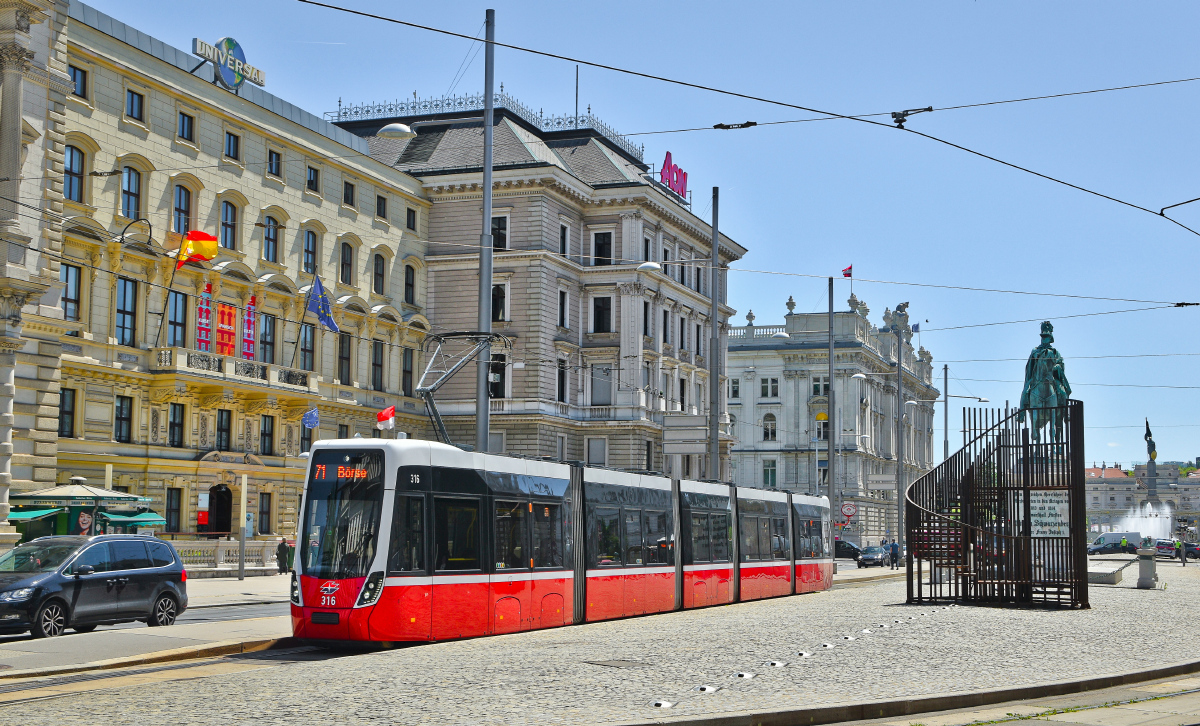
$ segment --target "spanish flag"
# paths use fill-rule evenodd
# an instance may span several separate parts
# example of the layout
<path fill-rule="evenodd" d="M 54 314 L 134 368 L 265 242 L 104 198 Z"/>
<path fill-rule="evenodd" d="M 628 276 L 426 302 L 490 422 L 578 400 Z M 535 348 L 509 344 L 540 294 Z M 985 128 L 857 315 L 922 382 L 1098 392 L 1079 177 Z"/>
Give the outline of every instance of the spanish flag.
<path fill-rule="evenodd" d="M 177 269 L 192 261 L 207 261 L 212 259 L 217 255 L 218 245 L 217 238 L 201 231 L 189 231 L 181 245 L 177 257 Z"/>

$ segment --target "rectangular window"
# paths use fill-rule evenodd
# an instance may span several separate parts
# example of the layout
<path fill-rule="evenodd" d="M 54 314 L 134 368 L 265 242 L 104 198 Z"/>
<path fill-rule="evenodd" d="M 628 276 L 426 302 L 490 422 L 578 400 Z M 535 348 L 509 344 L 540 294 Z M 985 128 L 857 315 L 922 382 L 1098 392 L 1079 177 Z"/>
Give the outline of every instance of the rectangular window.
<path fill-rule="evenodd" d="M 556 400 L 561 403 L 567 403 L 568 394 L 567 387 L 568 382 L 567 369 L 567 361 L 559 360 L 557 364 L 557 375 Z"/>
<path fill-rule="evenodd" d="M 645 557 L 642 536 L 642 511 L 634 509 L 626 509 L 624 513 L 624 533 L 625 537 L 624 560 L 625 565 L 643 565 Z"/>
<path fill-rule="evenodd" d="M 60 390 L 60 398 L 58 428 L 58 436 L 62 438 L 74 438 L 74 427 L 76 408 L 76 390 L 64 388 Z"/>
<path fill-rule="evenodd" d="M 240 158 L 240 136 L 226 131 L 225 138 L 225 143 L 224 154 L 226 158 L 237 160 Z"/>
<path fill-rule="evenodd" d="M 651 307 L 649 301 L 643 301 L 643 336 L 650 337 L 651 333 L 650 325 L 651 327 Z"/>
<path fill-rule="evenodd" d="M 741 562 L 762 560 L 758 534 L 760 517 L 741 515 L 740 520 L 741 549 L 740 554 Z"/>
<path fill-rule="evenodd" d="M 612 297 L 599 297 L 593 299 L 593 332 L 598 333 L 607 333 L 612 332 Z"/>
<path fill-rule="evenodd" d="M 117 345 L 136 346 L 137 282 L 126 278 L 118 278 L 117 291 L 117 307 L 115 320 Z"/>
<path fill-rule="evenodd" d="M 506 314 L 507 292 L 505 285 L 493 285 L 492 289 L 491 312 L 492 322 L 502 322 L 508 319 Z"/>
<path fill-rule="evenodd" d="M 165 515 L 164 517 L 165 521 L 164 530 L 168 532 L 179 532 L 181 524 L 182 496 L 182 489 L 172 487 L 166 489 Z"/>
<path fill-rule="evenodd" d="M 730 380 L 730 399 L 740 399 L 740 378 L 734 378 Z"/>
<path fill-rule="evenodd" d="M 643 260 L 650 261 L 651 259 L 651 248 L 652 244 L 650 238 L 644 238 Z"/>
<path fill-rule="evenodd" d="M 489 397 L 498 399 L 506 396 L 506 384 L 507 358 L 505 354 L 497 354 L 493 353 L 491 357 L 491 362 L 489 370 Z"/>
<path fill-rule="evenodd" d="M 760 379 L 760 398 L 779 398 L 779 378 L 769 378 L 765 377 Z"/>
<path fill-rule="evenodd" d="M 338 424 L 338 439 L 345 439 L 349 438 L 349 429 L 348 425 L 342 424 Z"/>
<path fill-rule="evenodd" d="M 126 396 L 116 396 L 114 410 L 114 417 L 115 421 L 114 430 L 114 439 L 120 443 L 130 443 L 132 439 L 133 398 Z"/>
<path fill-rule="evenodd" d="M 662 323 L 663 345 L 670 345 L 670 324 L 669 320 L 670 312 L 667 310 L 663 310 L 662 317 L 663 318 Z"/>
<path fill-rule="evenodd" d="M 411 265 L 406 265 L 404 271 L 404 302 L 410 304 L 415 304 L 415 268 Z"/>
<path fill-rule="evenodd" d="M 351 335 L 347 333 L 340 333 L 338 337 L 338 382 L 342 385 L 352 385 L 351 373 L 352 339 Z"/>
<path fill-rule="evenodd" d="M 591 406 L 607 406 L 612 405 L 612 366 L 608 364 L 593 364 L 591 368 Z"/>
<path fill-rule="evenodd" d="M 276 316 L 267 314 L 261 314 L 259 321 L 259 326 L 260 362 L 274 364 L 275 360 L 276 326 Z"/>
<path fill-rule="evenodd" d="M 273 217 L 267 215 L 264 225 L 263 258 L 268 262 L 278 263 L 279 239 L 279 225 L 277 220 Z"/>
<path fill-rule="evenodd" d="M 829 438 L 829 421 L 816 421 L 817 429 L 817 438 L 822 441 L 827 441 Z"/>
<path fill-rule="evenodd" d="M 275 150 L 269 148 L 267 155 L 267 166 L 266 170 L 268 175 L 278 177 L 282 177 L 282 154 Z"/>
<path fill-rule="evenodd" d="M 144 114 L 144 95 L 131 90 L 127 90 L 125 112 L 126 116 L 135 120 L 142 121 Z"/>
<path fill-rule="evenodd" d="M 191 209 L 191 190 L 181 185 L 176 185 L 174 197 L 173 231 L 181 235 L 185 235 L 190 231 Z"/>
<path fill-rule="evenodd" d="M 194 142 L 194 117 L 186 113 L 179 112 L 178 116 L 177 131 L 177 135 L 179 138 L 189 142 Z"/>
<path fill-rule="evenodd" d="M 355 207 L 355 184 L 344 180 L 343 187 L 343 204 L 351 207 Z"/>
<path fill-rule="evenodd" d="M 339 281 L 346 285 L 352 285 L 354 280 L 354 248 L 349 242 L 343 242 L 340 247 L 341 262 L 340 267 Z"/>
<path fill-rule="evenodd" d="M 184 444 L 185 408 L 183 404 L 172 403 L 169 407 L 168 420 L 168 445 L 172 447 L 182 448 Z"/>
<path fill-rule="evenodd" d="M 388 561 L 388 574 L 424 574 L 426 569 L 424 552 L 425 548 L 424 523 L 424 497 L 407 495 L 398 489 L 396 493 Z"/>
<path fill-rule="evenodd" d="M 644 445 L 645 447 L 645 454 L 644 469 L 647 471 L 653 471 L 653 442 L 647 440 Z"/>
<path fill-rule="evenodd" d="M 65 320 L 76 321 L 80 320 L 80 304 L 81 300 L 80 287 L 80 267 L 62 263 L 60 267 L 60 281 L 64 283 L 64 287 L 61 300 Z"/>
<path fill-rule="evenodd" d="M 69 73 L 72 84 L 72 94 L 81 98 L 87 98 L 87 82 L 88 72 L 73 65 L 69 65 Z"/>
<path fill-rule="evenodd" d="M 699 324 L 695 324 L 695 351 L 697 355 L 703 355 L 702 344 L 702 326 Z"/>
<path fill-rule="evenodd" d="M 441 571 L 482 570 L 479 501 L 474 499 L 462 499 L 435 497 L 434 502 L 434 551 L 435 569 Z"/>
<path fill-rule="evenodd" d="M 559 250 L 560 255 L 566 256 L 568 254 L 569 232 L 569 228 L 565 225 L 560 225 Z"/>
<path fill-rule="evenodd" d="M 776 476 L 777 472 L 776 460 L 771 459 L 763 461 L 763 484 L 764 488 L 776 488 L 777 484 Z"/>
<path fill-rule="evenodd" d="M 531 504 L 523 502 L 496 500 L 495 505 L 495 516 L 494 520 L 496 569 L 524 569 L 532 566 L 532 558 L 525 557 L 529 525 L 528 516 Z"/>
<path fill-rule="evenodd" d="M 238 229 L 238 210 L 236 205 L 228 201 L 224 201 L 221 206 L 220 243 L 221 247 L 228 249 L 237 249 Z"/>
<path fill-rule="evenodd" d="M 227 451 L 231 450 L 232 429 L 232 411 L 220 409 L 216 413 L 216 450 L 221 451 Z"/>
<path fill-rule="evenodd" d="M 304 242 L 302 268 L 304 273 L 311 273 L 315 272 L 317 253 L 317 236 L 315 232 L 307 229 L 304 234 Z"/>
<path fill-rule="evenodd" d="M 374 340 L 372 346 L 371 381 L 372 389 L 376 391 L 384 391 L 384 341 Z"/>
<path fill-rule="evenodd" d="M 500 250 L 507 249 L 508 217 L 492 217 L 491 230 L 493 238 L 493 249 Z"/>
<path fill-rule="evenodd" d="M 593 265 L 598 266 L 605 266 L 613 264 L 612 255 L 612 232 L 599 232 L 594 234 L 593 239 Z"/>
<path fill-rule="evenodd" d="M 406 228 L 412 231 L 417 231 L 417 210 L 410 208 L 406 208 Z"/>
<path fill-rule="evenodd" d="M 678 342 L 680 350 L 686 350 L 688 346 L 686 319 L 681 316 L 679 323 L 679 338 Z"/>
<path fill-rule="evenodd" d="M 563 521 L 561 504 L 554 504 L 533 502 L 531 507 L 533 535 L 533 567 L 538 568 L 561 568 L 563 564 Z"/>
<path fill-rule="evenodd" d="M 558 294 L 558 326 L 562 328 L 568 328 L 568 293 L 564 290 L 560 290 Z"/>
<path fill-rule="evenodd" d="M 828 396 L 829 392 L 829 387 L 828 376 L 814 376 L 812 379 L 812 396 Z"/>
<path fill-rule="evenodd" d="M 313 192 L 318 193 L 320 192 L 320 171 L 312 166 L 307 167 L 306 189 Z"/>
<path fill-rule="evenodd" d="M 263 415 L 260 419 L 259 454 L 263 456 L 274 456 L 274 431 L 275 417 Z"/>
<path fill-rule="evenodd" d="M 696 563 L 712 562 L 712 555 L 709 528 L 709 514 L 694 511 L 691 515 L 691 530 L 692 560 Z"/>
<path fill-rule="evenodd" d="M 597 507 L 593 514 L 595 525 L 592 535 L 594 550 L 590 565 L 594 567 L 617 566 L 622 565 L 620 527 L 620 510 L 616 508 Z"/>
<path fill-rule="evenodd" d="M 141 174 L 134 168 L 127 166 L 122 169 L 121 213 L 125 218 L 133 220 L 140 218 L 140 198 Z"/>
<path fill-rule="evenodd" d="M 402 390 L 402 395 L 410 397 L 414 396 L 413 381 L 414 357 L 414 349 L 408 348 L 403 348 L 402 355 L 402 378 L 401 382 Z"/>
<path fill-rule="evenodd" d="M 167 347 L 187 347 L 186 332 L 188 297 L 187 293 L 173 291 L 169 293 Z"/>
<path fill-rule="evenodd" d="M 687 381 L 681 377 L 678 382 L 679 386 L 679 396 L 680 410 L 683 411 L 686 407 L 686 401 Z"/>
<path fill-rule="evenodd" d="M 556 438 L 556 443 L 557 459 L 561 461 L 565 460 L 567 448 L 566 443 L 566 436 L 558 435 Z"/>
<path fill-rule="evenodd" d="M 731 558 L 730 554 L 732 533 L 730 522 L 731 518 L 729 514 L 710 514 L 712 554 L 712 561 L 717 562 L 729 561 Z"/>
<path fill-rule="evenodd" d="M 377 195 L 375 217 L 386 220 L 388 218 L 387 205 L 387 198 L 383 195 Z"/>
<path fill-rule="evenodd" d="M 607 449 L 606 451 L 607 440 L 603 438 L 589 438 L 587 441 L 587 461 L 588 465 L 603 466 L 607 465 Z"/>
<path fill-rule="evenodd" d="M 315 330 L 314 325 L 310 324 L 302 324 L 299 331 L 300 359 L 300 365 L 302 370 L 313 371 L 315 362 L 314 350 Z"/>
<path fill-rule="evenodd" d="M 312 446 L 313 432 L 314 430 L 301 425 L 300 438 L 300 448 L 301 452 L 309 452 Z"/>
<path fill-rule="evenodd" d="M 258 521 L 258 526 L 257 530 L 258 534 L 263 535 L 270 534 L 272 530 L 272 495 L 269 493 L 259 493 Z"/>

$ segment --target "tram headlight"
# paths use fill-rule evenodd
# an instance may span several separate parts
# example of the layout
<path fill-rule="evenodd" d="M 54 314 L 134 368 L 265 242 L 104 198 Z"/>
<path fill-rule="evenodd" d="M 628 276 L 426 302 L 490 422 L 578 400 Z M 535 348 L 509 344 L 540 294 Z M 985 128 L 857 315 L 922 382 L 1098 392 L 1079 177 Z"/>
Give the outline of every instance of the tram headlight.
<path fill-rule="evenodd" d="M 300 588 L 297 575 L 294 570 L 291 575 L 290 599 L 292 603 L 299 606 L 301 603 Z"/>
<path fill-rule="evenodd" d="M 381 593 L 383 584 L 384 576 L 384 572 L 373 572 L 367 579 L 360 594 L 357 604 L 359 607 L 372 604 L 377 601 Z"/>

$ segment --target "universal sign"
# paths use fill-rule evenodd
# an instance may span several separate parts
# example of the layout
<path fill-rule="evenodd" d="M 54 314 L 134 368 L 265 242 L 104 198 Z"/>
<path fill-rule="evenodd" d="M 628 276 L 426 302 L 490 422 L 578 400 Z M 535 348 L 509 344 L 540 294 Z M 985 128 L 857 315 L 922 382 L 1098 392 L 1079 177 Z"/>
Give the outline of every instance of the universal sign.
<path fill-rule="evenodd" d="M 198 38 L 193 39 L 193 54 L 214 64 L 216 79 L 227 89 L 236 91 L 245 80 L 261 87 L 265 85 L 265 77 L 263 71 L 246 63 L 244 53 L 235 39 L 226 37 L 213 46 Z"/>
<path fill-rule="evenodd" d="M 663 184 L 682 197 L 687 198 L 687 173 L 673 163 L 671 154 L 668 150 L 661 168 L 660 179 Z"/>

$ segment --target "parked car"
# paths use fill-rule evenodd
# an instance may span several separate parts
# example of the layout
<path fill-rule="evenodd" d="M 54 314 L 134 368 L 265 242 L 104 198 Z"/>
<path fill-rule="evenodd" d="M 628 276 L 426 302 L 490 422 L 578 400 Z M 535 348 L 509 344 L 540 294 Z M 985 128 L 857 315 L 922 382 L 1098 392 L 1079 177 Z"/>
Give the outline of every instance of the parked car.
<path fill-rule="evenodd" d="M 36 638 L 59 636 L 69 627 L 78 632 L 88 632 L 100 625 L 139 621 L 155 626 L 171 625 L 187 607 L 186 572 L 180 558 L 171 545 L 153 537 L 134 535 L 101 535 L 97 536 L 53 536 L 37 538 L 0 555 L 0 633 L 29 632 Z"/>
<path fill-rule="evenodd" d="M 861 548 L 848 541 L 842 540 L 835 540 L 835 557 L 857 560 L 861 553 Z"/>
<path fill-rule="evenodd" d="M 1089 544 L 1087 550 L 1087 555 L 1124 554 L 1136 554 L 1137 545 L 1129 542 L 1126 546 L 1122 547 L 1119 540 L 1116 541 L 1106 542 L 1098 544 Z"/>
<path fill-rule="evenodd" d="M 1166 539 L 1159 539 L 1155 541 L 1156 556 L 1177 559 L 1178 557 L 1174 544 L 1174 540 Z M 1188 559 L 1195 559 L 1200 558 L 1200 543 L 1184 542 L 1183 544 L 1186 550 Z"/>
<path fill-rule="evenodd" d="M 868 547 L 862 551 L 858 559 L 858 566 L 861 568 L 877 565 L 882 567 L 887 565 L 890 561 L 890 553 L 886 552 L 882 547 Z"/>

